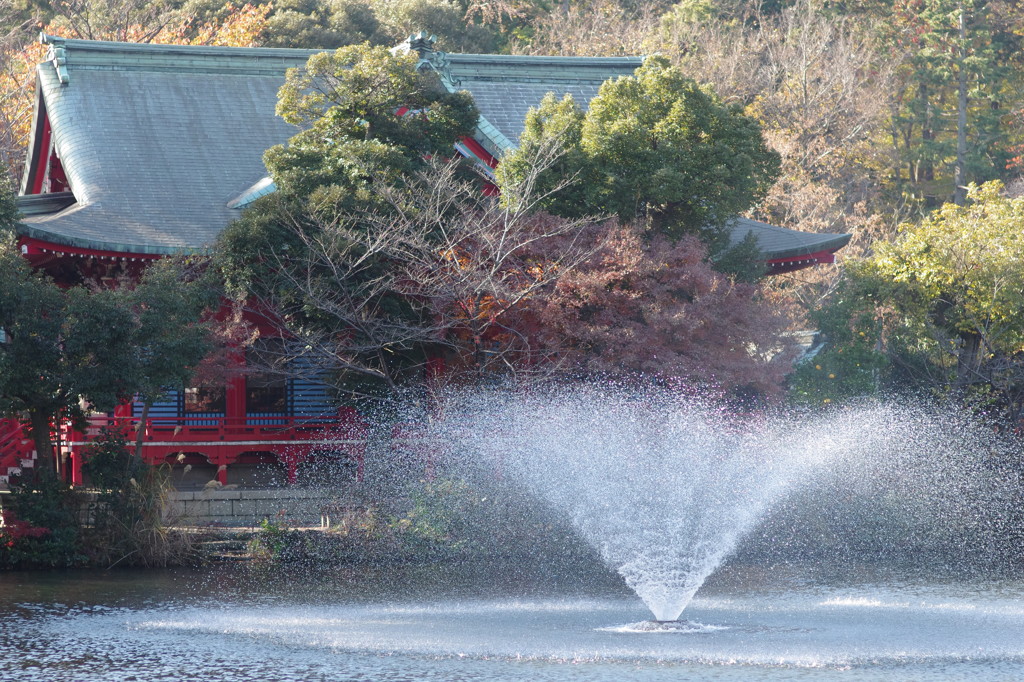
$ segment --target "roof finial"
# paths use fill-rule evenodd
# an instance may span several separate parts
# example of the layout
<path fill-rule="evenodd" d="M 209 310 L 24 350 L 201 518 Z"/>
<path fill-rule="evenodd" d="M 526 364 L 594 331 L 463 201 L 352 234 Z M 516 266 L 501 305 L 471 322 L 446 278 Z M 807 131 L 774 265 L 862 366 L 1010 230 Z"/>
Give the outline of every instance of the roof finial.
<path fill-rule="evenodd" d="M 415 51 L 419 54 L 421 58 L 425 58 L 435 51 L 434 45 L 436 44 L 438 38 L 434 35 L 428 35 L 425 31 L 420 32 L 409 36 L 407 43 L 409 51 Z"/>
<path fill-rule="evenodd" d="M 62 85 L 67 85 L 69 82 L 69 76 L 66 64 L 66 57 L 65 42 L 64 38 L 48 35 L 41 31 L 39 38 L 40 44 L 49 45 L 49 49 L 46 56 L 46 61 L 51 61 L 58 76 L 58 82 Z"/>

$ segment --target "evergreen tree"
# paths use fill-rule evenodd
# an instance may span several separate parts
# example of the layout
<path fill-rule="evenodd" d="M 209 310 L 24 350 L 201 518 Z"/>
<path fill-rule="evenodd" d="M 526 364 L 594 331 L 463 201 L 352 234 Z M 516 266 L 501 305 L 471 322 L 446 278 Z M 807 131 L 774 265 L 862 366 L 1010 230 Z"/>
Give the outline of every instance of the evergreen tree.
<path fill-rule="evenodd" d="M 30 426 L 41 471 L 53 472 L 55 459 L 50 432 L 64 420 L 80 420 L 90 408 L 106 412 L 138 393 L 149 402 L 169 386 L 181 385 L 212 348 L 207 326 L 202 322 L 203 313 L 216 301 L 216 291 L 200 280 L 182 281 L 172 263 L 156 264 L 137 287 L 94 290 L 83 285 L 64 289 L 32 268 L 22 256 L 12 228 L 17 214 L 10 192 L 0 198 L 4 223 L 0 238 L 0 331 L 4 332 L 0 350 L 0 415 L 22 419 Z"/>
<path fill-rule="evenodd" d="M 516 197 L 504 187 L 521 181 L 538 149 L 549 149 L 557 159 L 539 178 L 542 193 L 568 178 L 576 179 L 575 185 L 551 195 L 546 207 L 558 215 L 610 212 L 627 221 L 649 221 L 654 232 L 676 239 L 686 234 L 701 234 L 717 256 L 727 242 L 725 222 L 755 204 L 767 192 L 779 171 L 779 156 L 767 147 L 757 123 L 736 106 L 725 105 L 708 89 L 685 77 L 664 58 L 648 58 L 635 75 L 605 82 L 585 113 L 569 98 L 560 101 L 550 96 L 529 114 L 518 150 L 506 156 L 498 170 L 499 183 L 511 202 Z"/>

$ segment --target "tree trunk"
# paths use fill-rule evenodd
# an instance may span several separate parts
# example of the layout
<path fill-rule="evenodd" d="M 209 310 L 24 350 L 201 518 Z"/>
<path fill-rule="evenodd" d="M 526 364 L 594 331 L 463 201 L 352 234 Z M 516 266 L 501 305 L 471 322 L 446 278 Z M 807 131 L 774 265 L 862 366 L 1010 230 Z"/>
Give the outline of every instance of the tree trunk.
<path fill-rule="evenodd" d="M 137 461 L 142 461 L 142 451 L 144 440 L 146 424 L 152 403 L 152 399 L 146 398 L 143 403 L 143 407 L 140 419 L 137 425 L 134 456 Z"/>
<path fill-rule="evenodd" d="M 935 136 L 933 128 L 931 94 L 927 84 L 922 82 L 919 87 L 919 97 L 923 104 L 923 115 L 921 123 L 921 129 L 922 151 L 927 155 L 933 153 L 929 147 Z M 916 175 L 916 182 L 921 183 L 934 181 L 934 165 L 930 155 L 918 160 Z"/>
<path fill-rule="evenodd" d="M 980 367 L 981 347 L 981 335 L 975 332 L 961 332 L 960 336 L 961 344 L 957 360 L 957 385 L 964 388 L 972 383 L 978 378 L 978 371 Z"/>
<path fill-rule="evenodd" d="M 956 205 L 963 206 L 966 201 L 966 159 L 967 93 L 967 75 L 965 67 L 966 53 L 965 39 L 966 35 L 964 10 L 961 2 L 959 8 L 959 43 L 957 47 L 958 95 L 957 149 L 954 178 L 954 187 L 953 200 Z"/>
<path fill-rule="evenodd" d="M 53 443 L 51 439 L 51 415 L 34 410 L 29 411 L 32 436 L 34 442 L 36 453 L 35 467 L 37 472 L 45 476 L 53 477 L 57 474 Z"/>

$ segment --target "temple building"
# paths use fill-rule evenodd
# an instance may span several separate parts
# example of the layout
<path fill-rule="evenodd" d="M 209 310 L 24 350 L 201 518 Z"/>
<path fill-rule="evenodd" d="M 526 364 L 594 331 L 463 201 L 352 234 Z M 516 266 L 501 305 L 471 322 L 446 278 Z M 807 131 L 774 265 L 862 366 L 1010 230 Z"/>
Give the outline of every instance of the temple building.
<path fill-rule="evenodd" d="M 275 189 L 261 159 L 266 148 L 287 141 L 297 130 L 275 115 L 276 98 L 287 68 L 302 66 L 316 50 L 135 44 L 65 39 L 43 35 L 50 52 L 37 69 L 37 100 L 29 151 L 18 202 L 23 215 L 18 229 L 23 257 L 61 283 L 105 282 L 138 275 L 147 264 L 163 256 L 207 252 L 219 234 L 253 200 Z M 240 373 L 217 395 L 207 395 L 195 386 L 173 391 L 153 408 L 144 430 L 143 457 L 154 464 L 174 458 L 213 468 L 223 483 L 233 468 L 268 462 L 282 466 L 291 482 L 301 464 L 325 449 L 342 447 L 356 477 L 361 475 L 365 427 L 354 413 L 337 410 L 325 387 L 307 380 Z M 448 54 L 434 50 L 430 40 L 418 35 L 404 46 L 419 53 L 421 68 L 435 70 L 446 89 L 471 92 L 481 113 L 477 130 L 456 148 L 487 172 L 518 140 L 527 111 L 547 93 L 570 94 L 582 104 L 590 101 L 606 79 L 632 74 L 642 61 L 633 57 L 597 58 Z M 804 233 L 738 217 L 730 226 L 734 243 L 754 233 L 770 275 L 831 261 L 851 235 Z M 0 481 L 32 463 L 31 447 L 13 421 L 0 422 Z M 80 482 L 78 454 L 87 435 L 68 432 L 62 445 Z M 138 406 L 126 405 L 115 415 L 122 419 L 137 418 Z"/>

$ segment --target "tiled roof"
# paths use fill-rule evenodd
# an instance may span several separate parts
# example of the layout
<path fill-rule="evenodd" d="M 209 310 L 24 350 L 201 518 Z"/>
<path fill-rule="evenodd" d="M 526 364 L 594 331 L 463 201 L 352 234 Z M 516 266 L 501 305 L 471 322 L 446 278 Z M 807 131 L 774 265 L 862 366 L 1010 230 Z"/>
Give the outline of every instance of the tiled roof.
<path fill-rule="evenodd" d="M 56 148 L 77 203 L 51 215 L 28 215 L 21 221 L 25 235 L 64 245 L 131 253 L 171 253 L 206 249 L 238 213 L 226 204 L 267 174 L 261 158 L 265 149 L 288 139 L 296 130 L 273 113 L 286 68 L 303 64 L 312 52 L 301 50 L 242 49 L 144 45 L 69 40 L 64 41 L 66 76 L 63 84 L 52 60 L 38 66 L 39 90 L 51 122 Z"/>
<path fill-rule="evenodd" d="M 781 227 L 742 217 L 739 217 L 729 222 L 731 245 L 737 245 L 752 232 L 757 239 L 760 250 L 772 259 L 793 258 L 808 254 L 827 251 L 834 252 L 848 243 L 852 235 L 832 233 L 810 233 Z"/>
<path fill-rule="evenodd" d="M 39 99 L 52 125 L 54 142 L 75 201 L 63 193 L 57 201 L 20 197 L 23 215 L 20 231 L 25 235 L 58 245 L 139 254 L 164 254 L 205 250 L 253 197 L 273 190 L 262 161 L 263 151 L 286 140 L 297 131 L 273 113 L 286 68 L 303 65 L 315 50 L 145 45 L 43 37 L 51 46 L 47 61 L 37 66 Z M 475 138 L 496 158 L 516 145 L 527 111 L 547 93 L 570 94 L 584 107 L 606 79 L 629 74 L 641 63 L 640 58 L 584 58 L 446 54 L 423 50 L 421 64 L 435 69 L 448 89 L 470 91 L 483 114 Z M 842 235 L 812 235 L 741 220 L 736 224 L 757 231 L 762 249 L 771 258 L 776 250 L 809 252 L 801 241 Z M 37 114 L 35 137 L 41 137 L 42 120 Z"/>
<path fill-rule="evenodd" d="M 477 138 L 496 157 L 515 146 L 522 131 L 528 109 L 536 106 L 547 93 L 552 92 L 559 97 L 569 94 L 583 107 L 596 95 L 602 83 L 611 78 L 630 75 L 643 63 L 640 57 L 605 58 L 548 57 L 493 55 L 449 55 L 428 52 L 422 62 L 432 65 L 442 77 L 442 81 L 450 91 L 469 90 L 482 115 Z"/>

